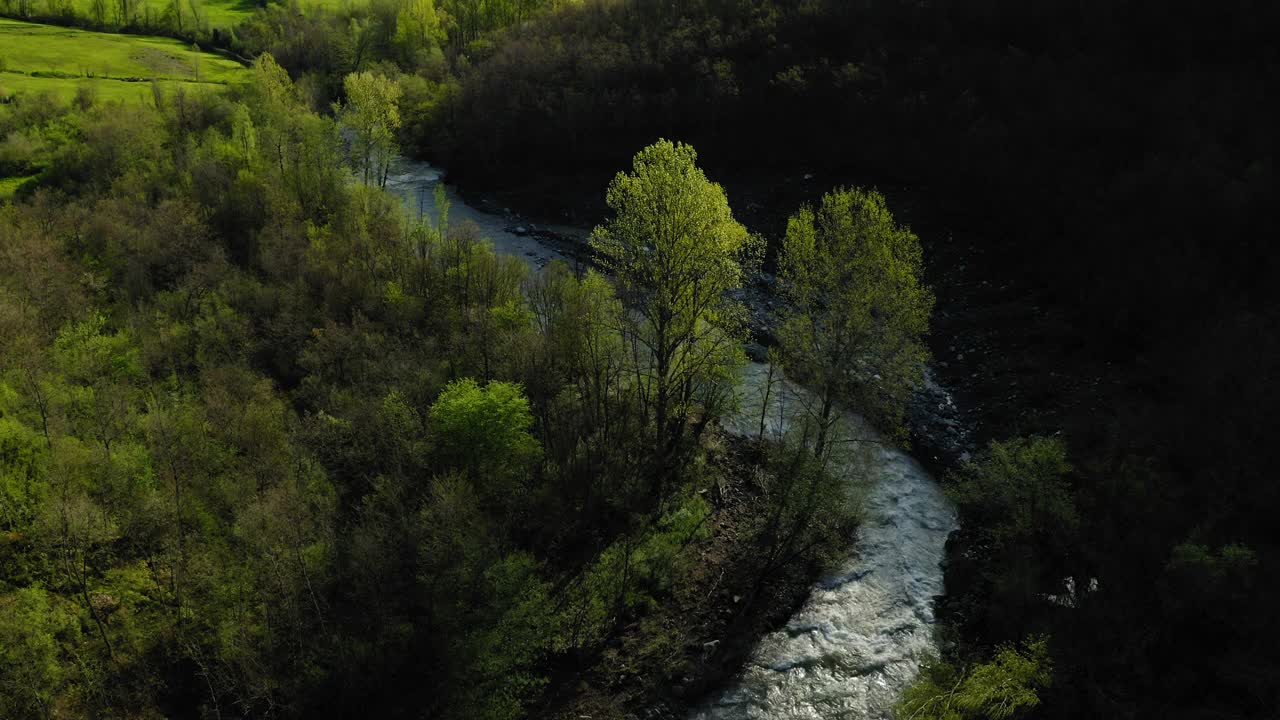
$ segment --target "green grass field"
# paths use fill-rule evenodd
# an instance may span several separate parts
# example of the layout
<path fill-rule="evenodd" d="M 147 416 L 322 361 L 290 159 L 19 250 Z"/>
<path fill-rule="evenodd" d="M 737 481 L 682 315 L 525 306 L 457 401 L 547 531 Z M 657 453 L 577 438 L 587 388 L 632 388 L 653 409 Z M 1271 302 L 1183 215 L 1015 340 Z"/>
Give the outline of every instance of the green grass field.
<path fill-rule="evenodd" d="M 250 16 L 261 6 L 259 0 L 137 0 L 131 0 L 127 14 L 122 13 L 118 0 L 30 0 L 24 15 L 19 9 L 18 0 L 0 0 L 0 14 L 15 18 L 24 17 L 62 18 L 61 22 L 73 17 L 88 21 L 97 26 L 116 28 L 131 25 L 137 27 L 163 27 L 173 31 L 205 31 L 216 28 L 229 29 Z M 360 4 L 367 0 L 297 0 L 303 10 L 319 7 L 334 9 Z"/>
<path fill-rule="evenodd" d="M 159 79 L 225 83 L 234 81 L 244 67 L 231 59 L 195 50 L 176 39 L 104 33 L 4 19 L 0 19 L 0 56 L 7 71 L 59 73 L 87 77 Z"/>
<path fill-rule="evenodd" d="M 150 81 L 157 81 L 168 89 L 184 86 L 212 88 L 237 82 L 246 77 L 243 66 L 228 58 L 198 51 L 175 39 L 103 33 L 0 19 L 0 88 L 6 95 L 47 91 L 63 97 L 72 97 L 81 86 L 93 87 L 99 99 L 132 101 L 151 97 Z"/>
<path fill-rule="evenodd" d="M 22 94 L 41 93 L 50 93 L 63 100 L 74 98 L 81 87 L 92 88 L 94 98 L 104 102 L 149 102 L 153 99 L 152 82 L 129 82 L 98 78 L 55 78 L 33 77 L 17 73 L 0 73 L 0 97 Z M 183 88 L 194 91 L 216 89 L 220 86 L 207 83 L 162 80 L 157 82 L 169 96 L 174 89 Z"/>

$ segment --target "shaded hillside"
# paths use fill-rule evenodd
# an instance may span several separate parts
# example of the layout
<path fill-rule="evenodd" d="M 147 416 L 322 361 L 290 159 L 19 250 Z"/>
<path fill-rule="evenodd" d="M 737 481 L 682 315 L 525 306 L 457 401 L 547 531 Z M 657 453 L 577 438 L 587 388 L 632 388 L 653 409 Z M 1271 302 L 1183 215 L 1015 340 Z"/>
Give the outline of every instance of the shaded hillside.
<path fill-rule="evenodd" d="M 659 135 L 690 140 L 730 189 L 743 176 L 846 178 L 912 188 L 944 311 L 934 345 L 949 377 L 976 402 L 985 437 L 1066 431 L 1074 459 L 1073 498 L 1083 520 L 1064 542 L 1068 559 L 993 557 L 962 535 L 957 551 L 973 560 L 952 569 L 952 615 L 970 651 L 1039 630 L 1053 633 L 1060 679 L 1042 714 L 1053 715 L 1256 717 L 1273 708 L 1280 671 L 1267 649 L 1280 634 L 1266 606 L 1280 579 L 1273 519 L 1280 500 L 1269 477 L 1278 459 L 1267 434 L 1276 411 L 1277 329 L 1274 198 L 1277 51 L 1266 35 L 1279 19 L 1275 5 L 1246 1 L 1174 7 L 1150 2 L 745 2 L 706 0 L 682 3 L 591 2 L 508 32 L 494 54 L 470 67 L 426 142 L 463 183 L 512 191 L 509 196 L 549 214 L 581 202 L 576 184 L 608 176 L 628 151 Z M 1042 601 L 1052 571 L 1101 578 L 1101 590 L 1074 613 Z M 1248 562 L 1231 560 L 1234 547 L 1250 548 Z"/>

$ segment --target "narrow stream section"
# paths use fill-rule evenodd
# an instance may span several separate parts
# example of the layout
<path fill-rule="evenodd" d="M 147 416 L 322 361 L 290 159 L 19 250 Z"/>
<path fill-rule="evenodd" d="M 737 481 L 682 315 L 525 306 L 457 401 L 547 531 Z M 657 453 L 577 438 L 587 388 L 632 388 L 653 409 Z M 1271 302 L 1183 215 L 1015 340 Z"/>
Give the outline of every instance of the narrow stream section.
<path fill-rule="evenodd" d="M 570 259 L 539 241 L 535 235 L 539 232 L 550 232 L 569 237 L 585 235 L 580 229 L 559 226 L 531 225 L 521 226 L 500 215 L 479 210 L 467 204 L 459 195 L 456 188 L 443 183 L 443 171 L 427 163 L 400 157 L 393 163 L 388 174 L 386 189 L 401 198 L 413 216 L 428 218 L 433 223 L 439 223 L 439 211 L 435 202 L 435 189 L 443 185 L 448 203 L 448 224 L 453 227 L 466 222 L 476 223 L 482 236 L 493 242 L 496 252 L 517 256 L 526 260 L 534 270 L 540 269 L 553 260 L 561 260 L 572 264 Z"/>
<path fill-rule="evenodd" d="M 942 565 L 946 537 L 957 526 L 954 510 L 937 483 L 916 460 L 895 447 L 882 443 L 879 435 L 852 412 L 842 418 L 841 429 L 847 450 L 837 460 L 835 470 L 849 479 L 850 491 L 860 496 L 864 519 L 846 561 L 815 585 L 808 600 L 784 627 L 762 639 L 738 678 L 691 716 L 697 720 L 764 719 L 888 719 L 904 687 L 915 677 L 921 660 L 934 652 L 934 599 L 944 591 Z M 472 208 L 446 185 L 450 224 L 473 221 L 499 252 L 524 257 L 535 270 L 565 255 L 539 242 L 530 226 L 518 227 L 505 217 Z M 442 181 L 442 172 L 426 163 L 400 159 L 391 168 L 387 189 L 402 197 L 411 211 L 438 220 L 433 194 Z M 753 362 L 743 370 L 741 412 L 723 423 L 731 432 L 756 436 L 769 367 Z M 765 432 L 779 435 L 786 432 L 808 403 L 807 391 L 785 382 L 771 392 Z M 582 235 L 572 228 L 538 227 L 563 236 Z"/>
<path fill-rule="evenodd" d="M 934 652 L 934 598 L 944 592 L 942 562 L 947 535 L 956 527 L 955 511 L 937 483 L 915 459 L 889 444 L 852 412 L 843 417 L 838 427 L 846 449 L 834 460 L 835 470 L 849 479 L 850 491 L 860 496 L 864 518 L 847 560 L 816 584 L 804 606 L 781 629 L 763 637 L 741 674 L 707 705 L 692 715 L 700 720 L 755 719 L 891 719 L 893 705 L 917 673 L 920 661 Z M 754 362 L 743 371 L 741 413 L 724 424 L 732 432 L 753 436 L 759 432 L 760 409 L 769 367 Z M 784 433 L 810 402 L 806 390 L 785 382 L 771 391 L 766 433 Z"/>

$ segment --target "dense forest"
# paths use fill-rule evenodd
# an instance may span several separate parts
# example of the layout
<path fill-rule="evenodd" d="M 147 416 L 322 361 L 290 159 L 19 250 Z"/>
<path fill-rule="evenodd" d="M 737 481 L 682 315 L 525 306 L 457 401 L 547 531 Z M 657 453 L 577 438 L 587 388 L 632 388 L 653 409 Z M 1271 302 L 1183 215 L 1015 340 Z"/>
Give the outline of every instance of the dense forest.
<path fill-rule="evenodd" d="M 868 517 L 864 442 L 913 451 L 940 479 L 960 522 L 947 544 L 932 655 L 892 709 L 897 718 L 1272 718 L 1280 707 L 1280 565 L 1272 428 L 1280 364 L 1274 177 L 1278 7 L 1248 0 L 1177 7 L 1135 0 L 865 0 L 387 0 L 269 3 L 0 0 L 0 168 L 0 718 L 517 717 L 676 717 L 703 708 L 849 552 Z M 421 217 L 387 189 L 401 155 L 431 159 L 476 197 L 535 219 L 583 227 L 575 262 L 538 266 L 497 250 L 473 223 L 451 221 L 443 187 Z M 955 392 L 968 441 L 945 448 L 917 412 L 935 379 Z M 20 34 L 51 24 L 78 28 L 38 39 L 86 56 L 46 69 Z M 791 382 L 811 399 L 784 433 L 766 415 Z M 760 398 L 743 389 L 748 346 L 770 365 Z M 844 410 L 864 416 L 877 434 L 850 440 Z"/>
<path fill-rule="evenodd" d="M 744 362 L 742 312 L 724 293 L 740 284 L 758 243 L 734 218 L 722 190 L 698 171 L 692 147 L 665 142 L 646 148 L 608 190 L 617 216 L 597 231 L 598 253 L 614 279 L 556 264 L 532 277 L 522 259 L 498 255 L 472 226 L 414 221 L 367 169 L 393 123 L 383 80 L 364 73 L 347 77 L 349 103 L 334 119 L 309 113 L 280 65 L 263 55 L 240 94 L 164 97 L 153 107 L 51 105 L 49 98 L 18 98 L 8 105 L 5 121 L 48 142 L 46 167 L 4 211 L 4 546 L 3 684 L 5 716 L 344 716 L 368 710 L 383 716 L 514 717 L 536 702 L 555 711 L 551 672 L 582 673 L 601 663 L 601 651 L 625 633 L 664 678 L 679 673 L 680 628 L 654 606 L 707 588 L 707 572 L 749 600 L 728 623 L 750 625 L 780 566 L 815 567 L 846 538 L 855 513 L 822 463 L 832 452 L 810 442 L 727 445 L 714 422 L 733 402 L 733 369 Z M 708 523 L 732 504 L 743 541 L 727 558 L 700 563 L 690 546 L 711 536 Z M 655 222 L 676 228 L 647 250 Z M 918 337 L 924 317 L 917 312 L 901 331 Z M 655 217 L 645 210 L 655 202 L 678 203 Z M 904 383 L 920 368 L 903 361 Z"/>

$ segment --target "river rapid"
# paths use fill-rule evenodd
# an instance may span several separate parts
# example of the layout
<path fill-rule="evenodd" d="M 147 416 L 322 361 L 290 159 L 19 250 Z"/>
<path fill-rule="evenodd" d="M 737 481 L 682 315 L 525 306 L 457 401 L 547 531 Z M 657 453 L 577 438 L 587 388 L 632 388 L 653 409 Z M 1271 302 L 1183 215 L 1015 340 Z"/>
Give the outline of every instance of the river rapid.
<path fill-rule="evenodd" d="M 955 511 L 937 483 L 916 459 L 887 443 L 855 413 L 844 413 L 839 424 L 844 449 L 834 460 L 834 469 L 848 479 L 849 490 L 862 506 L 862 523 L 845 561 L 817 583 L 802 608 L 781 628 L 763 637 L 740 674 L 690 715 L 694 720 L 785 719 L 888 719 L 903 689 L 916 676 L 921 660 L 936 652 L 934 599 L 944 592 L 942 563 L 947 535 L 956 528 Z M 532 226 L 469 206 L 449 185 L 444 188 L 450 203 L 449 224 L 474 221 L 500 252 L 522 256 L 535 271 L 554 259 L 570 260 L 529 233 Z M 444 174 L 429 164 L 402 159 L 392 166 L 387 188 L 402 198 L 411 211 L 437 219 L 433 195 Z M 742 373 L 740 412 L 723 423 L 730 432 L 754 436 L 759 430 L 762 402 L 769 372 L 767 364 L 750 363 Z M 786 381 L 771 391 L 765 431 L 776 436 L 786 433 L 810 404 L 806 390 Z M 584 237 L 580 229 L 539 227 L 562 237 Z"/>
<path fill-rule="evenodd" d="M 934 599 L 944 592 L 942 562 L 947 537 L 956 527 L 955 511 L 937 483 L 919 462 L 885 440 L 854 413 L 844 413 L 837 425 L 839 443 L 832 469 L 845 477 L 862 510 L 862 521 L 846 560 L 815 585 L 803 607 L 781 628 L 763 637 L 738 677 L 691 716 L 700 720 L 760 719 L 872 719 L 891 718 L 894 704 L 917 673 L 921 661 L 936 652 Z M 740 414 L 725 421 L 727 429 L 747 436 L 759 432 L 760 411 L 769 372 L 765 364 L 751 363 L 742 374 Z M 770 392 L 766 432 L 778 437 L 799 422 L 814 403 L 807 390 L 785 381 Z"/>

